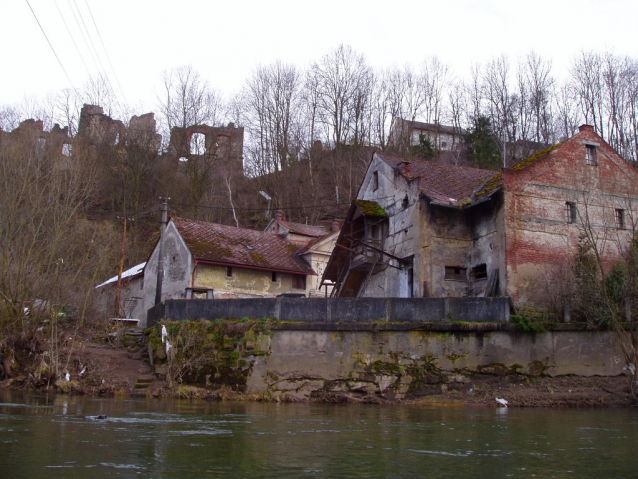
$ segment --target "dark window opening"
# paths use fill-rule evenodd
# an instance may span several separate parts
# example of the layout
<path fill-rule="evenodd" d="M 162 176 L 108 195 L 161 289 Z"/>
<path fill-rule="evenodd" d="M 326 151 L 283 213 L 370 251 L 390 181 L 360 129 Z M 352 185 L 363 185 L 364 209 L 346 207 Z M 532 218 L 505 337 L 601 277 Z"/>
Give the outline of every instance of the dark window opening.
<path fill-rule="evenodd" d="M 402 203 L 402 208 L 405 209 L 408 207 L 409 203 L 409 199 L 407 195 L 406 195 L 403 200 Z"/>
<path fill-rule="evenodd" d="M 304 275 L 292 275 L 292 288 L 295 289 L 300 289 L 305 290 L 306 288 L 306 276 Z"/>
<path fill-rule="evenodd" d="M 466 281 L 467 277 L 467 268 L 458 266 L 445 266 L 445 280 Z"/>
<path fill-rule="evenodd" d="M 586 145 L 586 156 L 587 164 L 590 165 L 597 165 L 597 156 L 596 147 L 592 145 Z"/>
<path fill-rule="evenodd" d="M 226 277 L 232 277 L 233 275 L 233 268 L 231 266 L 227 266 L 226 269 Z"/>
<path fill-rule="evenodd" d="M 414 273 L 413 268 L 408 268 L 407 273 L 408 298 L 410 298 L 414 297 L 414 291 L 413 293 L 414 285 Z"/>
<path fill-rule="evenodd" d="M 373 191 L 376 191 L 379 187 L 379 180 L 378 171 L 374 171 L 376 172 L 373 172 Z"/>
<path fill-rule="evenodd" d="M 271 280 L 272 282 L 276 282 L 278 281 L 278 277 L 277 272 L 274 272 L 274 270 L 271 274 Z"/>
<path fill-rule="evenodd" d="M 625 211 L 622 209 L 616 209 L 615 212 L 616 225 L 617 229 L 625 229 L 626 225 L 625 220 Z"/>
<path fill-rule="evenodd" d="M 471 272 L 473 280 L 475 280 L 486 279 L 488 275 L 487 274 L 487 268 L 486 264 L 480 264 L 472 268 Z"/>
<path fill-rule="evenodd" d="M 576 215 L 577 213 L 575 204 L 570 202 L 566 202 L 565 207 L 565 217 L 566 221 L 568 224 L 572 224 L 576 223 Z"/>

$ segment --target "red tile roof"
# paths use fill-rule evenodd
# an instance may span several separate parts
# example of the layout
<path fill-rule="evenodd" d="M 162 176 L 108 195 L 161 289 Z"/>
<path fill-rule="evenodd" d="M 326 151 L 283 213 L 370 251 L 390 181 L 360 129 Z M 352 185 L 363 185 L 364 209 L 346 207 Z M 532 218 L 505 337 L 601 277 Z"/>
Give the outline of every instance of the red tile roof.
<path fill-rule="evenodd" d="M 496 172 L 489 170 L 445 164 L 440 164 L 427 161 L 414 160 L 378 155 L 384 160 L 395 168 L 400 168 L 402 175 L 409 179 L 418 179 L 420 191 L 434 202 L 448 206 L 461 207 L 472 204 L 479 199 L 475 194 L 482 190 L 484 184 L 495 176 Z M 497 189 L 493 189 L 483 195 L 490 196 Z M 400 163 L 410 163 L 400 167 Z"/>
<path fill-rule="evenodd" d="M 175 217 L 171 217 L 173 222 L 186 244 L 194 259 L 204 261 L 272 270 L 292 272 L 303 274 L 314 274 L 312 268 L 302 259 L 297 256 L 298 247 L 294 245 L 277 234 Z"/>
<path fill-rule="evenodd" d="M 290 233 L 316 238 L 319 237 L 324 236 L 329 233 L 326 229 L 319 226 L 314 226 L 297 223 L 289 222 L 285 221 L 279 221 L 280 225 L 284 227 L 290 231 Z"/>

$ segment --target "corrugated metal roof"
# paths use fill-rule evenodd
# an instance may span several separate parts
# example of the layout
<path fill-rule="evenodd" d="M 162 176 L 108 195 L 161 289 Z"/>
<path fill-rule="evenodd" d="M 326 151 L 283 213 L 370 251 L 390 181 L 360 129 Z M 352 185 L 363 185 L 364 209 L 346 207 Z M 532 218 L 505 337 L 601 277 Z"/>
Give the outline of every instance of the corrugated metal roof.
<path fill-rule="evenodd" d="M 313 270 L 304 260 L 297 256 L 298 247 L 294 245 L 277 234 L 181 218 L 173 217 L 172 220 L 194 258 L 198 260 L 233 265 L 304 274 L 314 274 Z"/>

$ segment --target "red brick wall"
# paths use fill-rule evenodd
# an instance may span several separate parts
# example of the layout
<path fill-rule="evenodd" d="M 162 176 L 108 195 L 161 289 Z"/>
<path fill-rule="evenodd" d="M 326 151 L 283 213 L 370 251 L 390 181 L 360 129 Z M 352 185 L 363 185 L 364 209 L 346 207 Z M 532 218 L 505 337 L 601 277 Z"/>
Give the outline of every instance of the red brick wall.
<path fill-rule="evenodd" d="M 607 266 L 614 262 L 629 243 L 634 225 L 633 214 L 638 212 L 638 173 L 593 131 L 592 127 L 582 126 L 580 132 L 538 160 L 504 170 L 503 175 L 507 277 L 507 292 L 516 304 L 525 304 L 537 307 L 547 307 L 552 295 L 557 295 L 569 286 L 572 260 L 581 236 L 587 232 L 595 239 Z M 586 164 L 586 142 L 597 143 L 597 166 Z M 575 224 L 566 223 L 565 202 L 574 203 L 579 211 Z M 615 212 L 617 208 L 625 210 L 627 230 L 618 230 L 615 226 Z"/>

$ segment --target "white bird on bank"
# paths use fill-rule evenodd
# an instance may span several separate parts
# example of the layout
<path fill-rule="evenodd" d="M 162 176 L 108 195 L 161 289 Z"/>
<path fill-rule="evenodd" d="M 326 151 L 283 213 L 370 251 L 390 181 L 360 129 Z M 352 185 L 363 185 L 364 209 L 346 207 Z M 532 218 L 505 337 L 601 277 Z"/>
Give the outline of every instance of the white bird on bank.
<path fill-rule="evenodd" d="M 500 398 L 495 398 L 496 401 L 505 407 L 508 407 L 508 401 L 504 399 Z"/>

